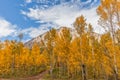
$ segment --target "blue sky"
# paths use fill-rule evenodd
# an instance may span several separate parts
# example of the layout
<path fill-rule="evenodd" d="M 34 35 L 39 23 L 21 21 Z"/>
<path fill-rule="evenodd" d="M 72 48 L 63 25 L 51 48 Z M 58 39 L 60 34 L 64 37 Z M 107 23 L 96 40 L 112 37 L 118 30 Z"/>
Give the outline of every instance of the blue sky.
<path fill-rule="evenodd" d="M 96 13 L 96 9 L 99 4 L 100 4 L 100 0 L 0 0 L 0 40 L 2 40 L 2 41 L 7 39 L 11 40 L 15 39 L 18 40 L 17 34 L 22 33 L 24 34 L 23 41 L 24 42 L 29 40 L 39 35 L 44 33 L 50 29 L 51 28 L 55 28 L 57 29 L 61 27 L 62 26 L 64 26 L 72 28 L 72 25 L 75 20 L 75 18 L 83 14 L 87 20 L 87 22 L 91 23 L 94 27 L 97 32 L 101 30 L 100 29 L 96 29 L 98 25 L 96 24 L 98 19 L 98 17 Z"/>

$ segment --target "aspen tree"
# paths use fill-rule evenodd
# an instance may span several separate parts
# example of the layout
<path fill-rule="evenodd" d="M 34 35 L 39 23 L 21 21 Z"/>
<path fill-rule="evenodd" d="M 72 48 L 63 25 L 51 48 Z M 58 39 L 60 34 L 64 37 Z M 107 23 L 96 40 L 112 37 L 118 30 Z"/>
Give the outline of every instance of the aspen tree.
<path fill-rule="evenodd" d="M 81 16 L 77 18 L 74 24 L 74 28 L 75 28 L 80 37 L 80 46 L 84 45 L 83 44 L 82 36 L 83 38 L 85 33 L 85 28 L 87 24 L 86 25 L 86 21 L 83 16 L 82 14 Z M 87 80 L 86 70 L 86 66 L 84 60 L 84 56 L 82 55 L 81 59 L 82 57 L 81 69 L 82 67 L 82 78 L 83 80 Z M 81 49 L 80 54 L 84 54 L 83 51 L 82 47 L 80 47 Z"/>
<path fill-rule="evenodd" d="M 61 61 L 63 58 L 63 67 L 64 75 L 67 70 L 65 70 L 65 67 L 69 66 L 67 64 L 69 63 L 67 62 L 69 58 L 68 56 L 70 52 L 70 49 L 69 48 L 72 37 L 71 38 L 70 30 L 69 29 L 65 27 L 66 28 L 63 28 L 60 35 L 62 41 L 61 52 L 64 53 L 60 55 L 62 56 Z"/>
<path fill-rule="evenodd" d="M 89 41 L 89 46 L 91 46 L 92 50 L 91 48 L 92 55 L 93 64 L 92 62 L 93 69 L 93 76 L 94 80 L 96 80 L 95 77 L 96 73 L 95 72 L 95 57 L 94 46 L 94 42 L 93 29 L 91 24 L 88 25 L 88 29 Z"/>
<path fill-rule="evenodd" d="M 119 6 L 116 4 L 120 1 L 116 0 L 101 0 L 101 4 L 100 5 L 97 9 L 98 16 L 99 14 L 100 16 L 99 24 L 103 27 L 108 31 L 110 32 L 112 39 L 112 41 L 113 51 L 114 49 L 113 53 L 114 57 L 113 55 L 114 62 L 113 60 L 114 64 L 113 62 L 114 68 L 113 68 L 115 80 L 118 80 L 118 70 L 117 65 L 116 54 L 117 56 L 115 49 L 115 42 L 116 44 L 115 38 L 116 34 L 115 36 L 115 31 L 117 27 L 115 24 L 116 24 L 115 15 L 114 16 L 115 12 L 116 11 L 114 10 L 118 11 L 118 7 L 117 6 L 117 10 L 116 10 L 115 5 Z M 113 5 L 114 1 L 117 1 L 114 3 L 117 3 Z M 117 15 L 118 17 L 119 18 L 119 14 Z M 117 20 L 119 21 L 119 19 Z"/>
<path fill-rule="evenodd" d="M 52 29 L 48 32 L 47 33 L 44 38 L 46 40 L 46 44 L 44 45 L 46 45 L 46 49 L 49 55 L 50 61 L 50 73 L 51 77 L 53 77 L 53 73 L 54 65 L 53 57 L 54 57 L 53 49 L 55 44 L 56 30 L 54 29 Z"/>
<path fill-rule="evenodd" d="M 80 48 L 79 42 L 80 44 L 80 38 L 76 38 L 74 39 L 73 39 L 70 45 L 70 52 L 68 61 L 69 69 L 68 67 L 69 71 L 69 74 L 72 74 L 70 75 L 71 77 L 74 73 L 76 75 L 73 77 L 79 76 L 79 75 L 81 71 L 81 65 L 80 67 L 81 63 L 81 59 Z"/>

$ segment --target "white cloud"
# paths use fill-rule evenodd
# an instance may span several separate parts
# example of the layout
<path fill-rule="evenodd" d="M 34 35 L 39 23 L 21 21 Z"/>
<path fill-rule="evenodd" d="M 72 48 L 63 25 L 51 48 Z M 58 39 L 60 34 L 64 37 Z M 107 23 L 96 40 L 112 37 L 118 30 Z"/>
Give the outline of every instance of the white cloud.
<path fill-rule="evenodd" d="M 29 27 L 31 28 L 29 28 L 22 30 L 22 33 L 27 34 L 32 38 L 33 38 L 39 35 L 41 31 L 40 30 L 39 28 Z"/>
<path fill-rule="evenodd" d="M 75 6 L 68 6 L 58 5 L 56 6 L 55 6 L 49 9 L 45 10 L 41 10 L 38 8 L 39 9 L 34 9 L 30 8 L 29 11 L 31 12 L 26 12 L 22 11 L 22 14 L 26 15 L 31 18 L 37 20 L 41 20 L 45 22 L 52 22 L 61 26 L 70 26 L 73 22 L 73 20 L 76 19 L 74 18 L 78 16 L 76 15 L 78 12 L 76 14 L 76 11 L 79 11 L 77 7 L 76 9 Z"/>
<path fill-rule="evenodd" d="M 31 0 L 25 0 L 27 4 L 28 3 L 31 3 L 33 1 Z"/>
<path fill-rule="evenodd" d="M 9 36 L 10 35 L 14 36 L 11 34 L 14 34 L 16 32 L 16 28 L 17 26 L 12 24 L 6 20 L 2 18 L 0 18 L 0 38 Z"/>
<path fill-rule="evenodd" d="M 33 8 L 29 8 L 29 12 L 21 11 L 21 13 L 32 19 L 36 20 L 36 22 L 40 22 L 41 24 L 41 22 L 52 23 L 58 26 L 59 27 L 61 26 L 72 27 L 72 25 L 77 17 L 81 15 L 84 15 L 87 20 L 87 22 L 92 24 L 96 32 L 100 33 L 102 29 L 101 29 L 97 23 L 98 23 L 98 21 L 99 17 L 97 16 L 96 9 L 98 7 L 93 7 L 93 9 L 91 6 L 97 2 L 97 0 L 94 0 L 92 3 L 92 0 L 89 0 L 85 2 L 81 3 L 80 4 L 75 2 L 74 4 L 74 0 L 73 1 L 72 5 L 69 3 L 64 3 L 57 5 L 55 5 L 46 9 L 40 9 L 39 7 Z M 32 31 L 28 34 L 32 37 L 36 37 L 36 36 L 45 32 L 49 29 L 46 29 L 46 31 L 44 29 L 44 25 L 43 27 L 40 23 L 40 27 L 38 29 L 36 28 L 31 28 L 33 29 L 30 28 L 27 30 Z M 83 5 L 89 4 L 87 3 L 91 3 L 91 5 L 90 7 L 92 8 L 87 9 L 81 9 L 79 8 Z M 51 24 L 53 27 L 55 26 Z M 32 30 L 29 30 L 30 29 Z"/>
<path fill-rule="evenodd" d="M 40 26 L 35 28 L 36 27 L 32 27 L 21 30 L 22 33 L 29 35 L 29 37 L 33 38 L 42 34 L 48 31 L 49 31 L 49 27 L 53 26 L 53 25 L 49 23 L 45 23 L 47 24 L 44 24 Z M 55 25 L 54 26 L 55 28 Z"/>
<path fill-rule="evenodd" d="M 98 17 L 96 13 L 96 7 L 94 8 L 82 10 L 79 10 L 78 6 L 74 5 L 70 6 L 69 5 L 65 5 L 61 4 L 62 5 L 57 5 L 53 7 L 48 9 L 42 10 L 38 8 L 37 9 L 29 8 L 29 12 L 26 12 L 22 11 L 22 15 L 23 14 L 33 19 L 42 21 L 47 22 L 52 22 L 60 26 L 66 26 L 71 27 L 71 26 L 75 20 L 76 18 L 77 17 L 83 14 L 87 20 L 87 22 L 89 22 L 95 27 L 99 26 L 97 25 Z"/>

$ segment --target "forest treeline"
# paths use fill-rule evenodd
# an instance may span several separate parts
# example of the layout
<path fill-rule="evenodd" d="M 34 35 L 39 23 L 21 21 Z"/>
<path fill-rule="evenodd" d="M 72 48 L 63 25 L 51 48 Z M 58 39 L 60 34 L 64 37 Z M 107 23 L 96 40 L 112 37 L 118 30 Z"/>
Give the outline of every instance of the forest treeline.
<path fill-rule="evenodd" d="M 91 24 L 86 22 L 86 20 L 82 14 L 80 17 L 77 17 L 73 25 L 74 29 L 76 30 L 77 36 L 73 38 L 69 29 L 64 27 L 59 33 L 58 33 L 56 29 L 52 29 L 45 34 L 44 39 L 42 39 L 40 43 L 36 43 L 36 41 L 33 45 L 32 48 L 25 47 L 23 43 L 22 42 L 12 41 L 7 40 L 3 42 L 0 42 L 0 77 L 12 77 L 34 75 L 38 74 L 43 71 L 48 71 L 49 73 L 48 74 L 51 79 L 54 80 L 60 79 L 61 80 L 113 80 L 119 80 L 120 78 L 120 1 L 118 0 L 101 0 L 101 4 L 99 5 L 97 9 L 97 13 L 100 17 L 98 24 L 106 31 L 98 36 L 94 35 L 98 33 L 95 33 Z"/>

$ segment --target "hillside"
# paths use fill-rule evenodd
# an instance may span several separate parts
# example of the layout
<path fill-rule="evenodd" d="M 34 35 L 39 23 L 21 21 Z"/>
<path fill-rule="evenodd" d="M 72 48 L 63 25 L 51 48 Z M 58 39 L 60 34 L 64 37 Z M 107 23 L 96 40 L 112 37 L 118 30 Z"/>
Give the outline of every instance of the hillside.
<path fill-rule="evenodd" d="M 41 44 L 40 43 L 42 39 L 44 42 L 44 36 L 45 36 L 47 32 L 45 33 L 43 33 L 43 34 L 36 37 L 24 43 L 25 46 L 31 48 L 33 47 L 31 46 L 35 43 Z M 57 33 L 60 34 L 63 29 L 66 28 L 70 30 L 70 35 L 71 35 L 73 39 L 79 36 L 74 28 L 63 27 L 59 27 L 61 28 L 57 29 Z M 98 40 L 100 38 L 101 34 L 97 33 L 94 32 L 93 34 Z"/>

